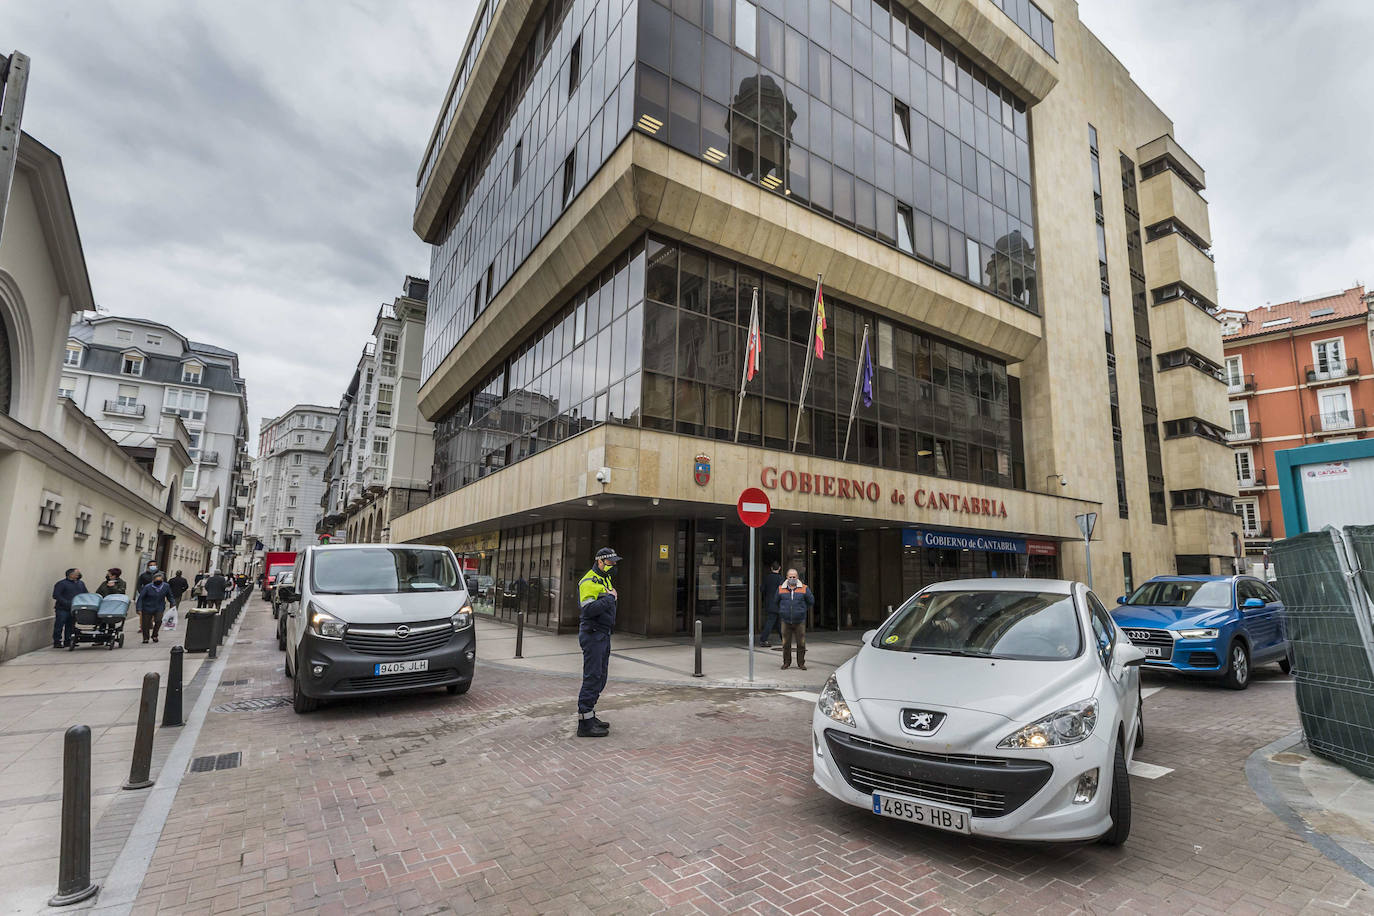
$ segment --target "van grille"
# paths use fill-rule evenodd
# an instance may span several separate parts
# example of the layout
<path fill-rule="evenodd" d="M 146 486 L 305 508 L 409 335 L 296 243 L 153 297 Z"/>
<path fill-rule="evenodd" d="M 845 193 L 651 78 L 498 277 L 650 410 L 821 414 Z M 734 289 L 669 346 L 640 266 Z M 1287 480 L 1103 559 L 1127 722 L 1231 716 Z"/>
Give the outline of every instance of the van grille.
<path fill-rule="evenodd" d="M 398 656 L 419 655 L 439 648 L 448 643 L 454 633 L 451 622 L 446 619 L 438 621 L 429 621 L 409 625 L 409 634 L 403 638 L 396 636 L 396 627 L 349 627 L 344 636 L 344 643 L 351 650 L 360 654 L 379 656 Z"/>
<path fill-rule="evenodd" d="M 338 685 L 340 690 L 385 690 L 437 686 L 454 680 L 459 675 L 455 669 L 442 669 L 431 671 L 402 673 L 372 677 L 347 678 Z"/>

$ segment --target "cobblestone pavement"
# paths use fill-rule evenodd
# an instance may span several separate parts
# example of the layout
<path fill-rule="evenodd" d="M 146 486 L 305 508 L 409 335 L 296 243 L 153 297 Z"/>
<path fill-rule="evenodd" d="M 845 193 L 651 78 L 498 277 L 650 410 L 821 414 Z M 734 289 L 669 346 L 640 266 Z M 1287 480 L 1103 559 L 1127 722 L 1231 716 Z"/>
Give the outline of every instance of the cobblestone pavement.
<path fill-rule="evenodd" d="M 1245 757 L 1295 727 L 1293 692 L 1275 668 L 1260 670 L 1250 691 L 1233 693 L 1175 679 L 1148 678 L 1163 689 L 1147 700 L 1148 740 L 1140 759 L 1174 769 L 1156 780 L 1134 779 L 1135 830 L 1123 850 L 1086 846 L 1031 847 L 986 842 L 911 828 L 832 801 L 810 782 L 808 702 L 776 693 L 615 684 L 616 666 L 600 712 L 615 728 L 607 740 L 574 740 L 574 681 L 481 667 L 471 693 L 460 698 L 439 693 L 329 706 L 307 717 L 286 707 L 209 713 L 196 755 L 242 753 L 241 767 L 187 774 L 146 877 L 135 913 L 764 913 L 1297 913 L 1374 911 L 1374 890 L 1327 860 L 1269 813 L 1246 785 Z M 215 702 L 288 694 L 266 605 L 252 602 Z"/>

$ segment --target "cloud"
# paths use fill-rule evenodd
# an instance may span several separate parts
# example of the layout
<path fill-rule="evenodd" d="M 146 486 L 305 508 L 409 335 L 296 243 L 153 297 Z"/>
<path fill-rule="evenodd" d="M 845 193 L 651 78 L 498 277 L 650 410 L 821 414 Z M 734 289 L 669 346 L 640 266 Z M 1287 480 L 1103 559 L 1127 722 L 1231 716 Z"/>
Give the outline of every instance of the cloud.
<path fill-rule="evenodd" d="M 33 58 L 23 128 L 62 155 L 97 301 L 112 312 L 161 320 L 190 337 L 238 351 L 249 394 L 250 428 L 298 402 L 335 404 L 348 382 L 381 303 L 398 295 L 404 274 L 429 276 L 429 249 L 410 230 L 416 171 L 475 9 L 476 0 L 399 3 L 279 2 L 192 3 L 158 0 L 99 4 L 70 0 L 12 0 L 6 3 L 6 42 Z"/>

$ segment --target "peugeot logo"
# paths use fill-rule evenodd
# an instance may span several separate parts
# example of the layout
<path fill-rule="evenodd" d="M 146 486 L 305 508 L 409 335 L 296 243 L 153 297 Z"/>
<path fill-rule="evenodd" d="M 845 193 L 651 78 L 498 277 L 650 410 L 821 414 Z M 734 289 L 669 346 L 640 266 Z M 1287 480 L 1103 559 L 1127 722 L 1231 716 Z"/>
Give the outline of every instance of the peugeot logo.
<path fill-rule="evenodd" d="M 906 709 L 902 711 L 901 720 L 902 726 L 906 731 L 923 736 L 930 735 L 937 731 L 947 716 L 944 712 L 913 709 Z"/>
<path fill-rule="evenodd" d="M 1125 630 L 1127 637 L 1133 641 L 1147 641 L 1152 638 L 1152 634 L 1146 630 Z"/>
<path fill-rule="evenodd" d="M 410 628 L 405 625 L 401 625 L 396 628 L 395 633 L 396 637 L 402 639 L 406 638 L 410 632 Z"/>

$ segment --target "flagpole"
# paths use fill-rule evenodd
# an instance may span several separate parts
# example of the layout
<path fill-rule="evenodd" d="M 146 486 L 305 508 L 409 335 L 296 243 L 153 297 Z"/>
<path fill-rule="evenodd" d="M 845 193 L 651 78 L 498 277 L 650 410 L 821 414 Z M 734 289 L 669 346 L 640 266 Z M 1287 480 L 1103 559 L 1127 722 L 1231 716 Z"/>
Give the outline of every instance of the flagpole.
<path fill-rule="evenodd" d="M 813 298 L 813 311 L 810 332 L 807 339 L 807 359 L 805 364 L 798 405 L 798 415 L 791 448 L 791 452 L 795 452 L 799 435 L 808 384 L 811 371 L 815 346 L 815 337 L 822 278 L 822 274 L 818 274 L 816 294 Z"/>
<path fill-rule="evenodd" d="M 861 345 L 856 364 L 856 374 L 851 404 L 844 443 L 844 447 L 840 456 L 841 461 L 847 460 L 847 448 L 856 412 L 860 386 L 860 380 L 865 368 L 866 347 L 869 331 L 869 325 L 865 323 Z"/>
<path fill-rule="evenodd" d="M 753 292 L 750 321 L 746 335 L 746 349 L 743 360 L 741 386 L 733 441 L 737 444 L 738 440 L 743 405 L 746 395 L 746 387 L 748 379 L 749 358 L 753 335 L 757 326 L 758 287 L 754 286 Z M 762 328 L 758 328 L 761 343 Z"/>

